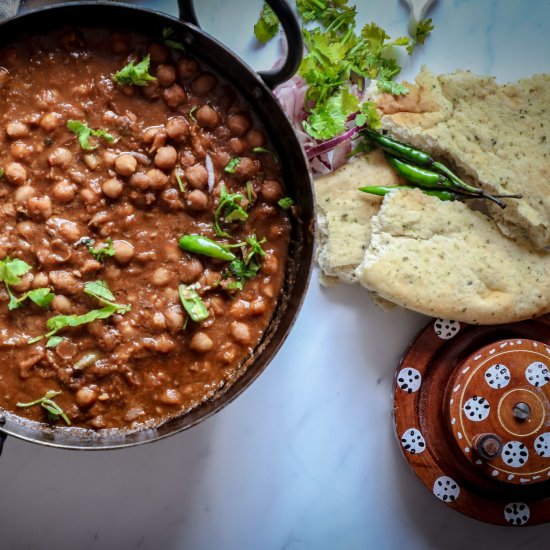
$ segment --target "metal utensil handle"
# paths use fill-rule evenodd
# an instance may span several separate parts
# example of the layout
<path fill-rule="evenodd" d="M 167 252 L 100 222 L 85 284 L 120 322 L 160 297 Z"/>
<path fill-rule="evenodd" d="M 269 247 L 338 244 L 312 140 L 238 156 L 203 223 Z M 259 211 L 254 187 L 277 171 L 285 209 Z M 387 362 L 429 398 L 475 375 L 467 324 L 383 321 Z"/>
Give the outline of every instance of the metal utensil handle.
<path fill-rule="evenodd" d="M 272 89 L 292 77 L 297 70 L 301 61 L 303 50 L 303 42 L 300 27 L 296 18 L 290 7 L 285 0 L 266 0 L 277 16 L 281 24 L 288 44 L 287 51 L 287 55 L 284 63 L 280 68 L 267 71 L 259 71 L 258 73 L 268 87 Z M 179 10 L 179 16 L 181 20 L 200 27 L 196 14 L 193 0 L 178 0 Z"/>

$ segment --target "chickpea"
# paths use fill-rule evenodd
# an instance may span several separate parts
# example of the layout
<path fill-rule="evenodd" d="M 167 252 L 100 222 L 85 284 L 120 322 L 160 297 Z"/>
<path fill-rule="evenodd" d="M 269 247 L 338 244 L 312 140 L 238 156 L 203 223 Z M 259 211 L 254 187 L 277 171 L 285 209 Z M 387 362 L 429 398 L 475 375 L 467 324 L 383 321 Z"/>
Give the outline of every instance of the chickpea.
<path fill-rule="evenodd" d="M 98 167 L 100 162 L 97 156 L 92 154 L 85 154 L 83 158 L 86 165 L 90 170 L 96 170 Z"/>
<path fill-rule="evenodd" d="M 72 274 L 67 271 L 60 270 L 58 271 L 50 271 L 49 276 L 50 281 L 56 290 L 62 293 L 71 294 L 77 294 L 81 292 L 82 283 L 75 278 Z"/>
<path fill-rule="evenodd" d="M 129 180 L 129 185 L 135 189 L 144 190 L 148 189 L 151 185 L 151 179 L 147 174 L 139 172 L 132 175 Z"/>
<path fill-rule="evenodd" d="M 143 96 L 149 99 L 155 99 L 160 97 L 160 87 L 159 83 L 156 79 L 155 81 L 149 81 L 146 86 L 142 87 L 141 90 Z"/>
<path fill-rule="evenodd" d="M 231 334 L 235 340 L 239 343 L 243 345 L 249 345 L 251 341 L 250 329 L 247 324 L 240 322 L 235 321 L 231 325 Z"/>
<path fill-rule="evenodd" d="M 205 353 L 209 351 L 213 348 L 213 341 L 208 335 L 203 332 L 199 331 L 194 334 L 191 340 L 189 345 L 190 349 L 199 353 Z"/>
<path fill-rule="evenodd" d="M 53 212 L 52 209 L 52 204 L 51 200 L 49 196 L 45 195 L 40 197 L 31 197 L 27 202 L 27 207 L 30 215 L 39 219 L 46 220 L 50 218 Z"/>
<path fill-rule="evenodd" d="M 220 118 L 217 111 L 207 104 L 202 106 L 196 111 L 195 116 L 197 122 L 201 127 L 210 129 L 214 128 L 219 124 Z"/>
<path fill-rule="evenodd" d="M 183 88 L 177 84 L 172 84 L 172 85 L 164 89 L 162 93 L 165 102 L 169 107 L 174 109 L 187 101 L 187 95 Z"/>
<path fill-rule="evenodd" d="M 164 64 L 160 64 L 157 68 L 156 72 L 156 76 L 158 81 L 161 86 L 165 87 L 169 86 L 175 82 L 176 78 L 176 71 L 173 66 Z"/>
<path fill-rule="evenodd" d="M 102 186 L 102 190 L 105 195 L 110 198 L 113 199 L 120 197 L 123 191 L 124 184 L 120 179 L 116 178 L 111 178 L 103 182 Z"/>
<path fill-rule="evenodd" d="M 262 183 L 260 193 L 261 197 L 268 203 L 272 203 L 276 202 L 284 196 L 284 191 L 282 185 L 276 180 L 267 180 Z"/>
<path fill-rule="evenodd" d="M 153 314 L 152 321 L 152 325 L 155 330 L 163 331 L 166 327 L 166 319 L 164 315 L 160 312 L 156 312 Z"/>
<path fill-rule="evenodd" d="M 157 151 L 154 160 L 154 165 L 163 170 L 169 170 L 174 167 L 177 159 L 177 152 L 174 147 L 169 145 L 169 146 L 160 147 Z"/>
<path fill-rule="evenodd" d="M 115 251 L 115 255 L 114 257 L 117 262 L 123 265 L 129 263 L 133 257 L 135 252 L 134 247 L 132 244 L 124 240 L 114 240 L 112 244 Z"/>
<path fill-rule="evenodd" d="M 30 221 L 26 220 L 18 223 L 17 226 L 17 230 L 20 235 L 28 239 L 34 235 L 37 229 L 36 224 Z"/>
<path fill-rule="evenodd" d="M 103 160 L 108 167 L 113 167 L 115 162 L 118 156 L 116 153 L 107 150 L 103 152 L 102 156 Z"/>
<path fill-rule="evenodd" d="M 250 311 L 251 315 L 257 315 L 255 316 L 263 315 L 267 310 L 267 306 L 265 301 L 260 297 L 252 302 L 251 305 Z"/>
<path fill-rule="evenodd" d="M 173 278 L 173 274 L 167 269 L 163 267 L 158 267 L 153 273 L 151 279 L 152 284 L 159 287 L 167 286 Z"/>
<path fill-rule="evenodd" d="M 137 160 L 133 155 L 126 153 L 120 155 L 116 158 L 114 167 L 117 174 L 123 176 L 127 177 L 132 175 L 136 171 L 137 165 Z"/>
<path fill-rule="evenodd" d="M 166 124 L 166 132 L 169 138 L 178 143 L 184 142 L 189 133 L 189 124 L 184 117 L 177 116 L 179 117 L 174 117 L 168 120 Z"/>
<path fill-rule="evenodd" d="M 5 177 L 10 183 L 18 185 L 22 185 L 26 182 L 27 178 L 27 172 L 24 166 L 19 163 L 12 162 L 7 164 L 5 168 Z"/>
<path fill-rule="evenodd" d="M 18 121 L 14 121 L 7 124 L 6 128 L 6 132 L 9 137 L 13 139 L 18 139 L 28 137 L 30 133 L 29 127 L 25 123 Z"/>
<path fill-rule="evenodd" d="M 179 405 L 182 401 L 182 396 L 180 392 L 176 389 L 168 388 L 159 396 L 159 401 L 166 405 Z"/>
<path fill-rule="evenodd" d="M 46 273 L 40 272 L 34 276 L 33 283 L 33 288 L 44 288 L 48 286 L 49 282 L 48 276 Z"/>
<path fill-rule="evenodd" d="M 212 92 L 217 84 L 217 78 L 213 74 L 209 73 L 203 73 L 198 76 L 191 82 L 190 86 L 192 93 L 198 96 L 204 96 Z"/>
<path fill-rule="evenodd" d="M 89 205 L 90 206 L 98 204 L 100 201 L 100 194 L 95 189 L 90 187 L 86 187 L 80 191 L 80 196 L 85 205 Z"/>
<path fill-rule="evenodd" d="M 267 253 L 263 260 L 262 265 L 262 272 L 268 275 L 272 275 L 277 273 L 279 267 L 279 263 L 278 259 L 276 255 L 271 253 Z"/>
<path fill-rule="evenodd" d="M 204 269 L 202 264 L 200 260 L 196 258 L 192 258 L 188 260 L 180 260 L 180 268 L 178 273 L 180 278 L 184 283 L 188 284 L 193 282 L 197 280 L 202 274 Z"/>
<path fill-rule="evenodd" d="M 30 198 L 34 196 L 36 192 L 35 188 L 29 185 L 24 185 L 16 189 L 14 196 L 16 203 L 21 204 L 26 203 Z"/>
<path fill-rule="evenodd" d="M 0 90 L 3 89 L 7 82 L 9 78 L 9 72 L 6 68 L 2 67 L 0 67 Z"/>
<path fill-rule="evenodd" d="M 10 153 L 13 158 L 17 160 L 27 160 L 31 155 L 34 149 L 32 145 L 28 145 L 20 141 L 16 141 L 10 145 Z"/>
<path fill-rule="evenodd" d="M 260 164 L 248 157 L 242 157 L 239 163 L 235 169 L 235 176 L 242 180 L 247 180 L 253 178 L 257 173 L 259 169 Z"/>
<path fill-rule="evenodd" d="M 195 189 L 188 194 L 186 203 L 190 210 L 199 211 L 206 210 L 209 205 L 209 199 L 207 194 L 202 191 Z"/>
<path fill-rule="evenodd" d="M 223 172 L 225 168 L 231 160 L 232 156 L 228 153 L 222 150 L 218 150 L 211 155 L 213 161 L 214 167 Z"/>
<path fill-rule="evenodd" d="M 156 352 L 164 353 L 168 353 L 175 348 L 175 342 L 171 338 L 164 334 L 160 334 L 156 339 L 154 348 Z"/>
<path fill-rule="evenodd" d="M 206 189 L 208 182 L 208 172 L 205 167 L 201 164 L 196 164 L 191 166 L 185 170 L 185 177 L 189 186 L 195 189 Z"/>
<path fill-rule="evenodd" d="M 61 203 L 66 203 L 70 202 L 75 198 L 77 189 L 76 185 L 67 180 L 61 180 L 54 185 L 52 189 L 52 194 L 55 200 Z"/>
<path fill-rule="evenodd" d="M 149 184 L 152 189 L 159 190 L 164 188 L 169 184 L 168 176 L 163 172 L 157 168 L 154 168 L 149 170 L 146 174 L 150 180 L 150 184 Z"/>
<path fill-rule="evenodd" d="M 229 140 L 228 145 L 231 152 L 235 155 L 239 155 L 239 156 L 243 154 L 245 148 L 242 140 L 238 138 L 233 138 Z"/>
<path fill-rule="evenodd" d="M 73 159 L 72 153 L 67 149 L 63 147 L 59 147 L 48 155 L 48 161 L 51 166 L 55 166 L 66 167 L 72 163 Z"/>
<path fill-rule="evenodd" d="M 250 128 L 251 124 L 250 119 L 248 116 L 241 114 L 234 114 L 227 119 L 227 125 L 233 135 L 238 137 L 242 137 L 247 133 Z"/>
<path fill-rule="evenodd" d="M 25 292 L 30 289 L 34 279 L 33 273 L 27 273 L 21 277 L 19 283 L 13 284 L 12 283 L 11 287 L 18 292 Z"/>
<path fill-rule="evenodd" d="M 160 125 L 158 126 L 152 126 L 145 129 L 143 133 L 142 139 L 145 144 L 152 144 L 155 139 L 155 138 L 159 132 L 164 131 L 164 126 Z"/>
<path fill-rule="evenodd" d="M 170 53 L 167 47 L 161 44 L 155 42 L 148 45 L 147 51 L 150 56 L 151 61 L 153 64 L 164 63 L 168 60 Z"/>
<path fill-rule="evenodd" d="M 111 49 L 113 53 L 125 53 L 129 47 L 128 38 L 124 35 L 118 32 L 114 32 L 111 37 Z"/>
<path fill-rule="evenodd" d="M 84 386 L 78 390 L 75 396 L 75 400 L 77 404 L 81 409 L 85 409 L 90 407 L 96 402 L 97 398 L 97 393 L 92 388 Z"/>
<path fill-rule="evenodd" d="M 248 132 L 245 138 L 248 145 L 251 149 L 258 147 L 261 147 L 265 145 L 265 136 L 263 132 L 259 130 L 253 129 Z"/>
<path fill-rule="evenodd" d="M 47 132 L 52 132 L 61 125 L 62 121 L 62 116 L 55 112 L 51 112 L 46 114 L 40 119 L 39 124 L 42 129 Z"/>
<path fill-rule="evenodd" d="M 184 321 L 183 313 L 180 307 L 176 305 L 171 307 L 166 311 L 164 315 L 166 320 L 166 325 L 168 329 L 171 333 L 176 334 L 182 329 Z"/>
<path fill-rule="evenodd" d="M 73 306 L 71 301 L 65 296 L 61 294 L 56 294 L 53 299 L 51 305 L 52 309 L 56 312 L 63 314 L 70 314 L 72 310 Z M 47 283 L 42 286 L 44 287 L 48 286 Z"/>
<path fill-rule="evenodd" d="M 200 69 L 199 65 L 195 59 L 188 57 L 181 57 L 177 63 L 177 67 L 178 77 L 181 79 L 187 79 L 193 77 Z"/>

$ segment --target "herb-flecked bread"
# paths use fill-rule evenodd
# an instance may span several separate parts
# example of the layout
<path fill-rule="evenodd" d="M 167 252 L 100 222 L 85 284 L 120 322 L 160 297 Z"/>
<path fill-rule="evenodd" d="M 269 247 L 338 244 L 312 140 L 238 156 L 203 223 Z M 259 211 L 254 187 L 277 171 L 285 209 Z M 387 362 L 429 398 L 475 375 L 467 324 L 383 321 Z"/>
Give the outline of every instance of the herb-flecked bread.
<path fill-rule="evenodd" d="M 353 283 L 357 282 L 355 270 L 361 261 L 370 240 L 370 230 L 371 218 L 379 209 L 383 198 L 359 192 L 357 188 L 370 182 L 374 185 L 386 185 L 391 186 L 399 184 L 400 180 L 385 159 L 381 151 L 377 150 L 365 155 L 359 156 L 331 174 L 317 178 L 314 183 L 317 207 L 318 236 L 317 251 L 317 259 L 322 272 L 321 281 L 325 284 L 334 284 L 338 282 Z"/>
<path fill-rule="evenodd" d="M 385 197 L 379 213 L 372 218 L 370 244 L 356 273 L 359 282 L 382 297 L 404 307 L 432 316 L 452 319 L 475 324 L 494 324 L 512 322 L 535 317 L 550 311 L 550 253 L 520 244 L 502 234 L 491 219 L 460 202 L 444 202 L 415 189 L 394 191 Z"/>
<path fill-rule="evenodd" d="M 410 85 L 410 95 L 396 97 L 385 95 L 378 100 L 380 109 L 386 114 L 382 120 L 384 129 L 393 137 L 426 151 L 441 160 L 450 162 L 460 175 L 493 194 L 522 193 L 522 200 L 508 200 L 505 210 L 489 204 L 489 210 L 503 233 L 518 240 L 530 242 L 540 248 L 550 246 L 550 75 L 540 74 L 514 83 L 499 85 L 493 77 L 475 75 L 464 71 L 443 75 L 436 75 L 424 68 L 417 77 L 415 85 Z"/>

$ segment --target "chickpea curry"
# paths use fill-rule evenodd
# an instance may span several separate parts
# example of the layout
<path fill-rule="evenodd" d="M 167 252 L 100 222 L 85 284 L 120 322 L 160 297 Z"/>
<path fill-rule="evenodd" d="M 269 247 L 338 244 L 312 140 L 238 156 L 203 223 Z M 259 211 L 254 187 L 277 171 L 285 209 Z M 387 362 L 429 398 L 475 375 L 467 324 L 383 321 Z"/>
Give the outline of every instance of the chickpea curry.
<path fill-rule="evenodd" d="M 260 341 L 272 317 L 283 284 L 290 233 L 291 198 L 285 196 L 279 161 L 271 148 L 264 130 L 240 95 L 218 75 L 187 54 L 171 28 L 153 40 L 137 34 L 91 29 L 64 29 L 41 36 L 22 39 L 0 49 L 0 348 L 3 360 L 0 370 L 0 408 L 38 422 L 92 429 L 138 429 L 155 426 L 187 412 L 234 382 L 242 373 L 242 365 Z"/>

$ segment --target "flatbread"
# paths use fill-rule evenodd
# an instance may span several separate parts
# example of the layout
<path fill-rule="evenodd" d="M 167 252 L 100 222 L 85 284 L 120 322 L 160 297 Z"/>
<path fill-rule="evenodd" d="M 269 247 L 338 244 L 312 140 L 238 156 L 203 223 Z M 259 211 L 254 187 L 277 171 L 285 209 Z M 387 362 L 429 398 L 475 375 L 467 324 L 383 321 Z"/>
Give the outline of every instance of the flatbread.
<path fill-rule="evenodd" d="M 370 219 L 379 209 L 383 198 L 359 192 L 357 187 L 371 185 L 382 185 L 391 186 L 400 184 L 400 180 L 385 159 L 381 151 L 377 150 L 365 155 L 359 156 L 331 174 L 315 179 L 314 184 L 317 207 L 317 226 L 318 230 L 317 259 L 322 272 L 321 282 L 328 286 L 341 282 L 353 284 L 357 282 L 355 270 L 362 260 L 370 239 Z"/>
<path fill-rule="evenodd" d="M 396 98 L 385 94 L 378 101 L 379 107 L 387 115 L 382 118 L 383 127 L 395 138 L 425 150 L 451 163 L 462 176 L 491 193 L 523 193 L 522 200 L 508 200 L 506 210 L 488 203 L 489 211 L 505 234 L 521 241 L 527 241 L 540 248 L 550 246 L 550 74 L 540 74 L 514 83 L 499 85 L 493 77 L 477 76 L 465 71 L 444 75 L 435 75 L 425 68 L 416 78 L 416 85 L 410 85 L 411 94 Z"/>
<path fill-rule="evenodd" d="M 362 285 L 394 303 L 430 316 L 453 319 L 474 324 L 494 324 L 511 322 L 532 318 L 550 311 L 550 256 L 548 252 L 524 246 L 504 236 L 491 219 L 459 202 L 444 202 L 416 190 L 397 190 L 386 196 L 378 214 L 372 218 L 370 246 L 355 274 Z"/>

